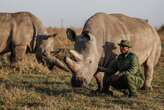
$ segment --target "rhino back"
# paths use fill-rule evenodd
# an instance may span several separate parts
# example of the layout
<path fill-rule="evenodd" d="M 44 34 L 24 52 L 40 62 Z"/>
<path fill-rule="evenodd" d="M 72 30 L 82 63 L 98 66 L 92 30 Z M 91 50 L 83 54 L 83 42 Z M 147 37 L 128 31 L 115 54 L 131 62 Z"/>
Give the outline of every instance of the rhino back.
<path fill-rule="evenodd" d="M 99 56 L 104 60 L 100 61 L 102 62 L 105 64 L 106 64 L 117 55 L 119 54 L 119 48 L 117 44 L 122 40 L 120 39 L 129 39 L 132 44 L 132 51 L 136 53 L 139 57 L 140 63 L 143 63 L 151 53 L 155 46 L 156 48 L 156 50 L 161 48 L 160 45 L 160 40 L 158 35 L 154 28 L 144 21 L 140 19 L 136 18 L 129 17 L 125 15 L 121 14 L 111 14 L 101 13 L 97 13 L 87 20 L 87 21 L 83 29 L 83 33 L 84 31 L 88 31 L 92 33 L 96 38 L 97 48 L 99 52 Z"/>
<path fill-rule="evenodd" d="M 33 49 L 35 44 L 34 45 L 35 41 L 35 38 L 36 36 L 41 34 L 41 35 L 46 33 L 46 29 L 43 25 L 39 18 L 38 18 L 34 15 L 29 12 L 16 12 L 18 13 L 13 13 L 12 15 L 15 20 L 17 24 L 17 32 L 14 37 L 15 38 L 13 38 L 16 45 L 28 45 L 29 48 Z"/>
<path fill-rule="evenodd" d="M 18 12 L 20 13 L 13 13 L 12 16 L 13 18 L 16 22 L 17 26 L 16 33 L 14 33 L 13 37 L 13 41 L 15 45 L 28 45 L 32 39 L 34 31 L 31 19 L 30 18 L 28 15 L 29 14 Z"/>
<path fill-rule="evenodd" d="M 30 19 L 32 22 L 36 30 L 36 34 L 42 34 L 40 35 L 47 33 L 46 27 L 45 27 L 40 19 L 34 15 L 28 12 L 23 12 L 26 14 L 30 17 Z"/>
<path fill-rule="evenodd" d="M 36 29 L 37 34 L 44 34 L 46 30 L 46 29 L 40 19 L 31 13 L 29 12 L 16 12 L 18 13 L 14 13 L 13 15 L 17 20 L 18 18 L 18 23 L 20 21 L 23 16 L 23 19 L 21 20 L 26 19 L 30 19 Z"/>

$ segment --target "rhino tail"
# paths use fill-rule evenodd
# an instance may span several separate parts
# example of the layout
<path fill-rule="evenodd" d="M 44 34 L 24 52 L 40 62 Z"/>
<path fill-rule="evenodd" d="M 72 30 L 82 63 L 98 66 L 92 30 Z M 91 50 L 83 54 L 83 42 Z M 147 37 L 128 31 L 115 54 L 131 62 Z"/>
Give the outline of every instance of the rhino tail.
<path fill-rule="evenodd" d="M 34 30 L 33 35 L 31 43 L 31 47 L 30 49 L 33 53 L 34 52 L 36 51 L 36 47 L 37 37 L 37 33 L 35 25 L 32 23 L 33 27 L 33 32 Z"/>

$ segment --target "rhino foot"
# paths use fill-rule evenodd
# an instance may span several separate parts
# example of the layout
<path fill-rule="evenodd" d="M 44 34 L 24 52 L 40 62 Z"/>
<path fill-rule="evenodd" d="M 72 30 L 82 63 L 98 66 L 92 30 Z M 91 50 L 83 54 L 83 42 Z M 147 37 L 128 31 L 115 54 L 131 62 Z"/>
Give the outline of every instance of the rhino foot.
<path fill-rule="evenodd" d="M 10 65 L 11 68 L 16 68 L 17 64 L 16 62 L 12 62 Z"/>
<path fill-rule="evenodd" d="M 144 86 L 140 89 L 147 91 L 148 92 L 153 90 L 153 88 L 152 87 Z"/>

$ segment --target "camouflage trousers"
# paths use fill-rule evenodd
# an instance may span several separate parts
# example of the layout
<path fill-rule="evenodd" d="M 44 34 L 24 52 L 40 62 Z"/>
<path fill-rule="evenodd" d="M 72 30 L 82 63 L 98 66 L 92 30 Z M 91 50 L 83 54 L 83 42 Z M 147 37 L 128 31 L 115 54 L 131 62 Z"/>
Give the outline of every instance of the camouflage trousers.
<path fill-rule="evenodd" d="M 111 86 L 117 89 L 127 89 L 130 91 L 128 92 L 136 93 L 138 89 L 139 89 L 143 86 L 144 82 L 144 81 L 141 77 L 133 75 L 124 75 L 120 77 L 117 81 L 112 81 L 112 77 L 110 76 L 106 76 L 105 74 L 103 81 L 103 89 L 107 89 L 105 90 L 109 89 L 109 86 Z"/>

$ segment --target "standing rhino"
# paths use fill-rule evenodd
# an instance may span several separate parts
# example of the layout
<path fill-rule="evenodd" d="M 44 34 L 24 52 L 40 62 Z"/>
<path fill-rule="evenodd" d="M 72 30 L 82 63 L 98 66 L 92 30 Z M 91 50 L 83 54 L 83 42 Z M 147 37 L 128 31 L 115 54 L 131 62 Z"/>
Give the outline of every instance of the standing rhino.
<path fill-rule="evenodd" d="M 157 63 L 159 59 L 161 51 L 161 44 L 160 39 L 155 29 L 143 20 L 136 18 L 129 17 L 125 15 L 121 14 L 115 14 L 97 13 L 88 19 L 83 28 L 81 35 L 77 36 L 75 32 L 71 28 L 67 29 L 67 36 L 69 40 L 75 41 L 74 48 L 76 50 L 70 50 L 70 52 L 74 58 L 74 60 L 68 57 L 66 57 L 66 61 L 65 61 L 67 65 L 72 72 L 72 74 L 71 83 L 73 87 L 80 87 L 84 86 L 90 82 L 93 76 L 95 77 L 98 84 L 98 89 L 102 89 L 102 82 L 103 74 L 100 74 L 102 73 L 98 71 L 98 65 L 100 65 L 106 67 L 110 64 L 113 59 L 114 59 L 120 54 L 119 49 L 117 44 L 123 39 L 129 40 L 132 44 L 132 52 L 136 53 L 138 55 L 140 64 L 144 65 L 145 80 L 144 87 L 142 88 L 148 89 L 146 88 L 151 88 L 151 84 L 153 77 L 154 67 Z"/>
<path fill-rule="evenodd" d="M 46 29 L 43 25 L 41 21 L 35 16 L 29 12 L 19 12 L 15 13 L 0 13 L 0 54 L 3 54 L 7 52 L 11 52 L 10 61 L 11 59 L 11 65 L 14 66 L 15 66 L 17 61 L 22 59 L 23 58 L 25 54 L 27 49 L 31 51 L 31 52 L 35 52 L 36 50 L 36 56 L 39 62 L 40 60 L 40 58 L 37 52 L 39 49 L 39 43 L 46 40 L 51 37 L 56 35 L 57 34 L 49 35 L 48 36 L 47 31 Z M 46 42 L 44 45 L 48 46 L 50 42 Z M 54 62 L 57 63 L 61 63 L 59 60 L 58 62 Z"/>
<path fill-rule="evenodd" d="M 43 26 L 41 21 L 36 17 L 30 13 L 28 12 L 19 12 L 15 13 L 0 13 L 0 53 L 3 54 L 7 52 L 11 52 L 10 61 L 11 59 L 11 65 L 15 66 L 15 65 L 17 61 L 22 59 L 23 58 L 27 48 L 32 51 L 34 50 L 35 46 L 35 37 L 40 34 L 45 34 L 46 32 L 46 28 Z"/>

